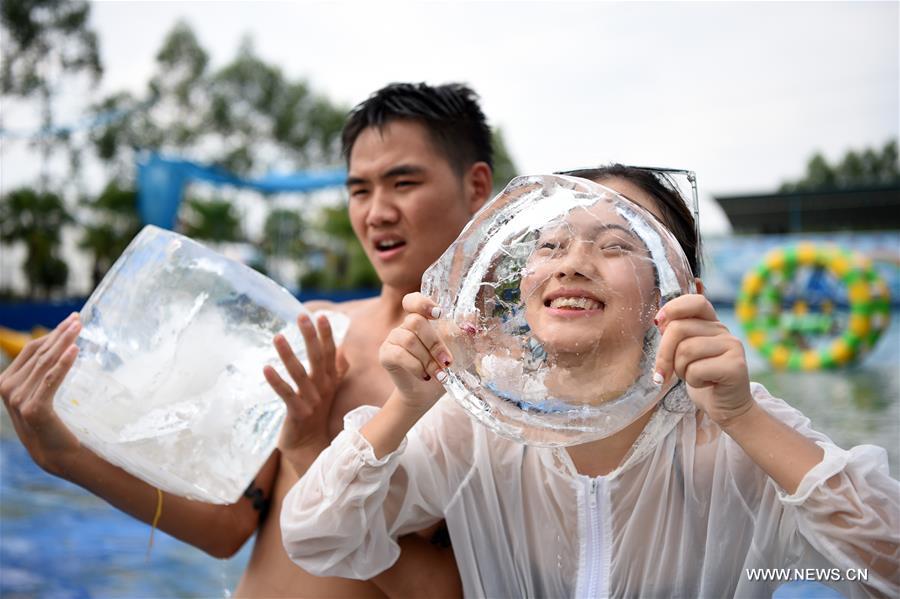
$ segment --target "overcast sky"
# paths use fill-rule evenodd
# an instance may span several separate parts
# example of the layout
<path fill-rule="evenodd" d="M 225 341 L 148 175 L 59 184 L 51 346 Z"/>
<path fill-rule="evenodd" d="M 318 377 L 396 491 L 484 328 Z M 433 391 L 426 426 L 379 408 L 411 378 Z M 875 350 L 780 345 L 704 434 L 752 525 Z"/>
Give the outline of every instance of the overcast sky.
<path fill-rule="evenodd" d="M 431 2 L 427 3 L 221 2 L 95 2 L 91 19 L 99 35 L 105 71 L 101 92 L 125 89 L 141 92 L 154 68 L 154 54 L 178 18 L 188 21 L 211 56 L 214 69 L 231 59 L 245 33 L 253 37 L 259 54 L 291 75 L 307 78 L 314 89 L 349 106 L 391 81 L 468 82 L 480 93 L 488 120 L 501 128 L 521 173 L 535 173 L 613 161 L 694 169 L 703 193 L 722 194 L 771 190 L 785 179 L 798 177 L 814 150 L 836 160 L 848 149 L 881 145 L 898 134 L 900 59 L 898 2 L 774 3 Z M 13 152 L 3 151 L 5 186 L 29 169 L 12 168 Z"/>

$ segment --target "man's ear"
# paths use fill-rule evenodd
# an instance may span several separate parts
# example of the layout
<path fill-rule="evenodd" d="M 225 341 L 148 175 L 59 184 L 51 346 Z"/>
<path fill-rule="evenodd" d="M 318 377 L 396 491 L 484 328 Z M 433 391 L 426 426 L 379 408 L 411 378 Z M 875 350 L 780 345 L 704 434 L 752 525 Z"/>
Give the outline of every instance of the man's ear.
<path fill-rule="evenodd" d="M 699 277 L 695 277 L 694 280 L 696 288 L 698 294 L 704 295 L 705 293 L 705 287 L 702 281 Z"/>
<path fill-rule="evenodd" d="M 492 170 L 488 164 L 480 161 L 472 164 L 465 176 L 464 181 L 467 202 L 468 202 L 470 214 L 475 214 L 491 196 L 493 181 Z"/>

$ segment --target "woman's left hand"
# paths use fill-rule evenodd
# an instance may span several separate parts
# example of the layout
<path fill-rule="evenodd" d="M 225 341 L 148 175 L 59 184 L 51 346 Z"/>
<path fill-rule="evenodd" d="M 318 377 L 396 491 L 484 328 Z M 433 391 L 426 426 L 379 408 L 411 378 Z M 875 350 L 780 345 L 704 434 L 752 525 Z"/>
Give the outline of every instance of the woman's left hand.
<path fill-rule="evenodd" d="M 679 297 L 667 303 L 658 313 L 655 321 L 662 335 L 654 371 L 666 381 L 674 374 L 686 382 L 691 399 L 714 421 L 723 427 L 749 410 L 754 404 L 749 385 L 749 377 L 743 344 L 719 321 L 713 305 L 703 295 L 692 294 Z"/>

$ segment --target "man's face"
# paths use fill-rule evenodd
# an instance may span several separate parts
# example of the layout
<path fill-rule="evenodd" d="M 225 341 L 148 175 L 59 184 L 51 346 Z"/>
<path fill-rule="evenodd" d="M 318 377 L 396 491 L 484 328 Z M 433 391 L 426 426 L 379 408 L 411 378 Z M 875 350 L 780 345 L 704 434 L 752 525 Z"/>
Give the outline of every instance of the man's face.
<path fill-rule="evenodd" d="M 394 120 L 380 129 L 372 127 L 363 130 L 354 143 L 349 158 L 348 188 L 349 196 L 349 215 L 354 230 L 379 277 L 385 285 L 407 292 L 419 289 L 423 273 L 456 238 L 477 207 L 467 198 L 465 181 L 455 173 L 448 161 L 433 144 L 425 127 L 416 121 Z"/>

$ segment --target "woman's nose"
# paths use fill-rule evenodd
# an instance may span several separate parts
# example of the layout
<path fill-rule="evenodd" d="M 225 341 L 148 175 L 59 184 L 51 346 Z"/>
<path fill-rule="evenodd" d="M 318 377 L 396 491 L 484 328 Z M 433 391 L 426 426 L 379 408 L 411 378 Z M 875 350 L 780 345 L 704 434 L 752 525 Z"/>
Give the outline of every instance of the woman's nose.
<path fill-rule="evenodd" d="M 557 264 L 556 278 L 560 278 L 577 276 L 586 278 L 591 277 L 596 270 L 595 266 L 592 262 L 596 259 L 593 255 L 593 243 L 589 241 L 578 241 L 571 244 L 563 256 L 561 256 Z"/>

